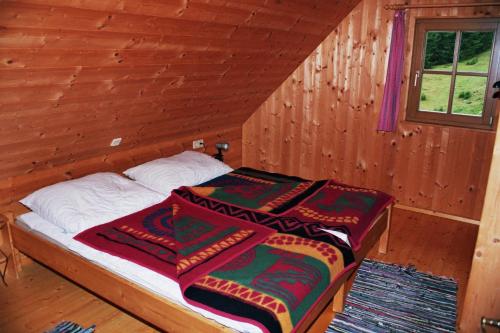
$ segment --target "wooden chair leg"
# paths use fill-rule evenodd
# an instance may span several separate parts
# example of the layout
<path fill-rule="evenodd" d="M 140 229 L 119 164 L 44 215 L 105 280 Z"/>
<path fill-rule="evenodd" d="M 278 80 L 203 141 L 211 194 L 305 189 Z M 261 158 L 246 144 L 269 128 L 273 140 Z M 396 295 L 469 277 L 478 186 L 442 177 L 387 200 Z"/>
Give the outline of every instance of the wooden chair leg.
<path fill-rule="evenodd" d="M 14 247 L 12 247 L 12 258 L 13 266 L 15 274 L 16 279 L 19 279 L 22 271 L 22 267 L 21 256 L 20 252 Z"/>
<path fill-rule="evenodd" d="M 344 309 L 344 299 L 345 293 L 346 283 L 343 283 L 340 288 L 334 296 L 333 301 L 333 312 L 338 313 L 342 313 Z"/>
<path fill-rule="evenodd" d="M 382 254 L 386 254 L 388 250 L 389 237 L 390 231 L 392 212 L 392 205 L 387 208 L 387 226 L 383 234 L 381 235 L 379 243 L 378 252 Z"/>
<path fill-rule="evenodd" d="M 14 214 L 9 212 L 5 214 L 8 220 L 7 223 L 7 227 L 10 246 L 13 265 L 16 279 L 20 279 L 20 274 L 22 271 L 22 266 L 21 262 L 20 253 L 14 246 L 13 239 L 11 231 L 11 223 L 14 223 Z"/>

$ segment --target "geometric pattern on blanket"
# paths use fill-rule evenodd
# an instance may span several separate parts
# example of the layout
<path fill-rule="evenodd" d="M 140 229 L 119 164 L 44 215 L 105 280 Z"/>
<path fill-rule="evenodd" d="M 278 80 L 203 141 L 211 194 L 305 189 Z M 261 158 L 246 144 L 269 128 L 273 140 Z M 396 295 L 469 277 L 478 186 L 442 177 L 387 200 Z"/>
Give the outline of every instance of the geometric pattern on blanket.
<path fill-rule="evenodd" d="M 82 232 L 74 238 L 97 249 L 131 261 L 176 280 L 186 301 L 219 314 L 255 324 L 267 332 L 290 332 L 296 328 L 335 279 L 352 269 L 354 260 L 353 248 L 358 247 L 373 218 L 392 201 L 391 197 L 380 192 L 347 186 L 329 180 L 312 181 L 242 168 L 196 187 L 180 187 L 167 200 L 144 210 Z M 340 231 L 348 235 L 352 248 L 339 238 L 321 229 Z"/>
<path fill-rule="evenodd" d="M 310 236 L 322 233 L 321 229 L 342 232 L 346 234 L 353 249 L 358 250 L 364 237 L 369 229 L 370 224 L 381 211 L 393 201 L 393 197 L 379 191 L 344 185 L 333 180 L 308 181 L 276 174 L 264 172 L 247 168 L 241 168 L 199 186 L 188 188 L 192 195 L 176 191 L 182 197 L 211 209 L 215 208 L 225 214 L 232 214 L 231 210 L 239 213 L 238 206 L 248 213 L 252 212 L 252 216 L 242 216 L 248 220 L 269 226 L 266 219 L 274 218 L 273 223 L 278 224 L 288 224 L 294 221 L 303 226 L 303 236 Z M 288 230 L 277 230 L 283 232 Z"/>
<path fill-rule="evenodd" d="M 262 225 L 273 229 L 279 232 L 322 241 L 335 246 L 342 252 L 346 266 L 354 261 L 354 255 L 350 246 L 339 238 L 323 230 L 327 226 L 318 222 L 304 223 L 299 219 L 294 217 L 280 216 L 277 217 L 255 211 L 248 210 L 244 208 L 231 205 L 222 202 L 211 200 L 205 197 L 201 197 L 184 188 L 174 191 L 179 195 L 188 200 L 198 205 L 219 213 Z M 340 231 L 349 236 L 350 232 L 346 226 L 340 225 L 334 229 Z"/>
<path fill-rule="evenodd" d="M 321 242 L 283 234 L 274 234 L 265 241 L 200 279 L 185 291 L 185 296 L 194 303 L 218 313 L 229 313 L 234 316 L 243 317 L 261 327 L 264 331 L 275 332 L 292 332 L 335 278 L 343 270 L 342 255 L 335 247 Z"/>
<path fill-rule="evenodd" d="M 76 236 L 75 239 L 97 249 L 133 262 L 176 280 L 181 285 L 181 289 L 185 288 L 201 275 L 213 270 L 239 254 L 260 243 L 275 231 L 271 229 L 229 217 L 222 218 L 198 206 L 173 195 L 163 202 L 106 224 L 100 225 L 84 231 Z"/>

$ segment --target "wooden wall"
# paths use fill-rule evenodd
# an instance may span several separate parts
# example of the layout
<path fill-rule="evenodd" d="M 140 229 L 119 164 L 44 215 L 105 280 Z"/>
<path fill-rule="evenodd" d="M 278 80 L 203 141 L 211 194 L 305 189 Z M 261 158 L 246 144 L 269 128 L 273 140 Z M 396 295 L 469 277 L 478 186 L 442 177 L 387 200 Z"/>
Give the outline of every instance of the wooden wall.
<path fill-rule="evenodd" d="M 498 274 L 500 270 L 500 166 L 500 136 L 498 132 L 500 128 L 500 122 L 497 126 L 497 133 L 494 146 L 493 158 L 485 198 L 484 209 L 482 213 L 476 245 L 472 262 L 471 272 L 468 282 L 460 327 L 460 332 L 479 332 L 481 317 L 496 319 L 500 318 L 500 280 Z M 497 110 L 500 109 L 500 103 L 497 103 Z"/>
<path fill-rule="evenodd" d="M 382 8 L 391 1 L 379 0 L 363 0 L 302 64 L 246 122 L 243 129 L 243 164 L 249 166 L 314 178 L 331 177 L 350 184 L 376 188 L 394 194 L 400 204 L 479 220 L 483 203 L 494 139 L 494 132 L 413 123 L 404 121 L 408 77 L 412 47 L 414 21 L 416 17 L 481 17 L 500 16 L 500 7 L 488 7 L 412 10 L 407 13 L 407 25 L 406 66 L 403 89 L 402 111 L 396 133 L 377 133 L 376 128 L 383 92 L 393 12 Z M 430 3 L 424 0 L 411 3 Z"/>
<path fill-rule="evenodd" d="M 58 182 L 79 177 L 96 172 L 109 171 L 120 173 L 128 168 L 157 158 L 173 155 L 192 148 L 192 136 L 178 137 L 174 140 L 140 146 L 124 150 L 120 150 L 97 156 L 55 166 L 34 172 L 7 177 L 0 180 L 0 212 L 10 209 L 10 204 L 37 189 Z M 234 167 L 241 166 L 241 126 L 211 132 L 204 132 L 205 143 L 209 147 L 198 150 L 210 154 L 215 154 L 214 146 L 217 141 L 231 141 L 230 149 L 224 154 L 225 162 Z"/>
<path fill-rule="evenodd" d="M 152 0 L 20 0 L 0 1 L 0 184 L 13 184 L 13 177 L 99 157 L 103 158 L 112 153 L 156 144 L 189 146 L 191 140 L 220 134 L 235 128 L 240 134 L 242 123 L 289 75 L 360 0 L 315 0 L 280 1 L 252 0 L 245 1 L 193 0 L 156 1 Z M 123 137 L 123 145 L 117 148 L 109 148 L 113 137 Z M 240 137 L 231 145 L 237 148 Z"/>

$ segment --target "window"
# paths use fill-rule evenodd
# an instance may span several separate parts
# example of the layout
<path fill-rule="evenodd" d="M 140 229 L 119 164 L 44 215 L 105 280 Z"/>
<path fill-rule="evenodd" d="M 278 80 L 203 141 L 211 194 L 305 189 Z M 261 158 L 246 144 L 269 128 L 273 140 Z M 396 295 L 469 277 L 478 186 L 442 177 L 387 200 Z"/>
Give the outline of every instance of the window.
<path fill-rule="evenodd" d="M 499 79 L 500 47 L 500 19 L 422 19 L 416 21 L 414 45 L 406 120 L 413 121 L 486 129 L 492 129 L 494 117 L 493 83 Z"/>

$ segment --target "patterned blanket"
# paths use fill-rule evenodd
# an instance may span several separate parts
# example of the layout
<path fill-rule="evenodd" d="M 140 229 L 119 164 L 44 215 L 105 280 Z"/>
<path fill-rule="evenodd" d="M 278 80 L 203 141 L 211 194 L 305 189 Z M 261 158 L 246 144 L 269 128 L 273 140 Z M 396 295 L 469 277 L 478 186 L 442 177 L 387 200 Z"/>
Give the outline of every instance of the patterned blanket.
<path fill-rule="evenodd" d="M 245 168 L 241 168 L 197 187 L 183 187 L 176 190 L 166 201 L 139 212 L 87 230 L 74 238 L 97 249 L 137 263 L 177 281 L 187 302 L 225 316 L 257 325 L 265 332 L 293 332 L 333 281 L 354 267 L 354 251 L 360 244 L 373 218 L 391 202 L 392 198 L 380 192 L 350 187 L 331 181 L 311 181 Z M 329 231 L 340 231 L 348 235 L 352 247 Z"/>
<path fill-rule="evenodd" d="M 300 178 L 243 167 L 191 189 L 190 193 L 183 191 L 177 191 L 180 195 L 209 209 L 223 212 L 230 215 L 229 211 L 234 211 L 241 209 L 248 213 L 251 207 L 254 215 L 250 220 L 286 233 L 295 232 L 300 236 L 309 237 L 313 236 L 330 238 L 323 230 L 337 231 L 346 234 L 354 251 L 359 250 L 362 240 L 366 235 L 372 222 L 385 208 L 393 202 L 394 198 L 386 193 L 374 190 L 346 185 L 333 180 L 311 181 Z M 342 248 L 346 247 L 346 243 L 338 239 L 329 241 Z"/>

